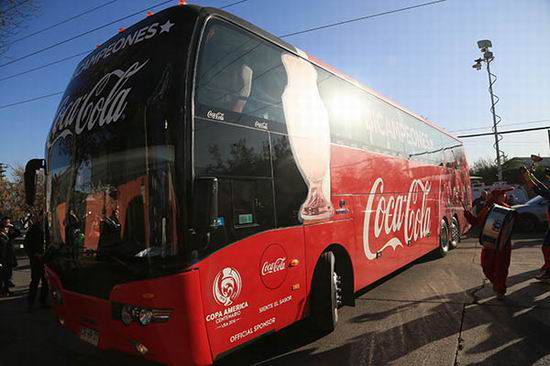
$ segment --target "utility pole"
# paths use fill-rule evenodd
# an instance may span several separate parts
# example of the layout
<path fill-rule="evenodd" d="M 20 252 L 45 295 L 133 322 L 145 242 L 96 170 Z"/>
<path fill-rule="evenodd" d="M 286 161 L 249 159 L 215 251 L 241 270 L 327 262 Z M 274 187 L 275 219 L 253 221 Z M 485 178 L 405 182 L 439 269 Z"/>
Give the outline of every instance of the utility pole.
<path fill-rule="evenodd" d="M 489 91 L 491 98 L 491 110 L 493 122 L 493 131 L 495 142 L 493 145 L 496 151 L 496 157 L 495 161 L 497 165 L 497 171 L 498 181 L 502 181 L 502 163 L 503 153 L 501 152 L 499 143 L 502 138 L 498 133 L 497 125 L 501 122 L 501 117 L 496 114 L 495 107 L 499 100 L 498 96 L 495 95 L 493 91 L 493 85 L 496 81 L 496 75 L 492 74 L 490 70 L 490 64 L 494 59 L 494 54 L 490 50 L 492 44 L 490 40 L 481 40 L 477 42 L 477 44 L 483 56 L 484 57 L 474 60 L 473 68 L 480 71 L 482 62 L 485 62 L 488 75 L 489 85 Z"/>
<path fill-rule="evenodd" d="M 0 163 L 0 180 L 5 178 L 5 174 L 7 170 L 7 164 Z"/>

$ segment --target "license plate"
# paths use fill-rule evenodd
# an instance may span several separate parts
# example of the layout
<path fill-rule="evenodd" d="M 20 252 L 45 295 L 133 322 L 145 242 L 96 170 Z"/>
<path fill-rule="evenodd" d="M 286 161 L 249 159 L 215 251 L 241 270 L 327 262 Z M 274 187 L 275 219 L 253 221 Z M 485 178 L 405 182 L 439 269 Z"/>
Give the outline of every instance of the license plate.
<path fill-rule="evenodd" d="M 98 346 L 99 340 L 99 332 L 96 331 L 92 329 L 85 327 L 81 327 L 80 332 L 80 339 L 95 346 Z"/>

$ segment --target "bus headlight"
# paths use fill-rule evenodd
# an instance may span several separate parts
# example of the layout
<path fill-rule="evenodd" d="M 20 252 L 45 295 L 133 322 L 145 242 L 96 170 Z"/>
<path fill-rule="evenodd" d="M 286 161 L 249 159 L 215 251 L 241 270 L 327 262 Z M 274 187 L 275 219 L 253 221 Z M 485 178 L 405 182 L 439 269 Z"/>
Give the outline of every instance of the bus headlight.
<path fill-rule="evenodd" d="M 144 326 L 150 323 L 152 319 L 153 315 L 153 314 L 152 310 L 148 309 L 141 309 L 138 316 L 139 323 L 143 326 Z"/>
<path fill-rule="evenodd" d="M 130 325 L 133 320 L 133 309 L 132 307 L 128 305 L 124 305 L 122 308 L 121 313 L 121 318 L 122 322 L 126 325 Z"/>
<path fill-rule="evenodd" d="M 167 322 L 171 317 L 172 309 L 165 309 L 143 308 L 126 304 L 114 303 L 112 305 L 113 309 L 112 313 L 115 320 L 120 320 L 127 326 L 128 326 L 135 321 L 144 327 L 152 322 L 157 323 Z"/>

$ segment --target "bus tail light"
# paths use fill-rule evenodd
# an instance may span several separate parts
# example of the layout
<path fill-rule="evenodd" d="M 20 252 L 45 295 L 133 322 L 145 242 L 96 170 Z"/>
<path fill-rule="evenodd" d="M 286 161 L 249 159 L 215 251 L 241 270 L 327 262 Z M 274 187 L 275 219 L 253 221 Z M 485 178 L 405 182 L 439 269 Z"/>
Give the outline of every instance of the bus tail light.
<path fill-rule="evenodd" d="M 113 318 L 117 320 L 121 320 L 124 324 L 128 326 L 134 321 L 143 326 L 145 326 L 152 322 L 157 323 L 167 322 L 170 318 L 172 313 L 172 309 L 161 309 L 143 308 L 131 305 L 113 304 Z"/>

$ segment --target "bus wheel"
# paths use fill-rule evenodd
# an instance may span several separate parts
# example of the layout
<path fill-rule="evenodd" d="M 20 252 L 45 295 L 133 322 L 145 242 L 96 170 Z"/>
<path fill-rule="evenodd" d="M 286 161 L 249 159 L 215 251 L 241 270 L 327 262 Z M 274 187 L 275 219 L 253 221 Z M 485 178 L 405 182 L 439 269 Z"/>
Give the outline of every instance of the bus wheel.
<path fill-rule="evenodd" d="M 449 236 L 449 230 L 447 222 L 444 220 L 441 221 L 441 226 L 439 236 L 439 246 L 437 250 L 436 251 L 437 257 L 441 258 L 445 256 L 446 256 L 447 253 L 449 249 L 449 241 L 450 243 Z"/>
<path fill-rule="evenodd" d="M 450 245 L 450 249 L 455 249 L 458 245 L 460 241 L 460 230 L 459 223 L 456 217 L 453 217 L 451 225 L 451 236 L 449 244 Z"/>
<path fill-rule="evenodd" d="M 328 333 L 334 330 L 338 321 L 338 308 L 342 301 L 341 278 L 334 270 L 335 266 L 335 258 L 333 253 L 329 251 L 322 254 L 317 264 L 313 278 L 311 294 L 311 325 L 316 330 Z"/>

